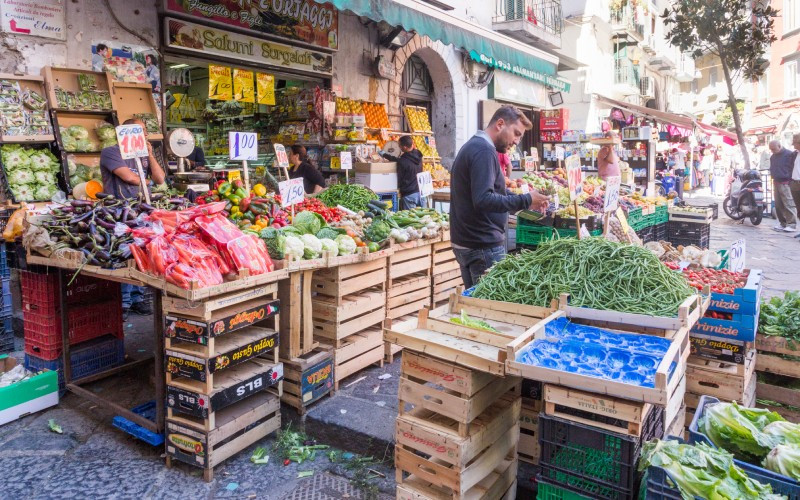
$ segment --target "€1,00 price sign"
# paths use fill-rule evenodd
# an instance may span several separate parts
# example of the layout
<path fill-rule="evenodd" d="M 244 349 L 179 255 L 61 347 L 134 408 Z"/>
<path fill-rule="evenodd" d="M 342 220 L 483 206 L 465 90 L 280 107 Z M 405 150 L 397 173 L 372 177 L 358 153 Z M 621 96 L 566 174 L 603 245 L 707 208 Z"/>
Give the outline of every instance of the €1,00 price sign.
<path fill-rule="evenodd" d="M 123 159 L 129 159 L 147 157 L 149 153 L 143 127 L 138 124 L 133 124 L 129 125 L 123 125 L 116 127 L 117 141 L 120 148 L 121 155 Z"/>
<path fill-rule="evenodd" d="M 250 132 L 241 132 L 229 131 L 229 159 L 235 161 L 255 161 L 258 159 L 257 144 L 257 134 Z"/>
<path fill-rule="evenodd" d="M 290 180 L 279 182 L 279 190 L 281 198 L 281 203 L 282 207 L 288 207 L 300 203 L 304 200 L 305 192 L 302 178 L 296 178 Z"/>

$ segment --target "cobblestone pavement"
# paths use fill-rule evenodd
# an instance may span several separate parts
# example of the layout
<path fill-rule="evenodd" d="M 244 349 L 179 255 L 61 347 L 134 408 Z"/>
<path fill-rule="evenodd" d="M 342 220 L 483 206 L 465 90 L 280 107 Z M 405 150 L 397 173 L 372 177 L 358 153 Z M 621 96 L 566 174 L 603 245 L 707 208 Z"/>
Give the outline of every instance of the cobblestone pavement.
<path fill-rule="evenodd" d="M 314 498 L 366 498 L 365 492 L 346 479 L 354 473 L 328 460 L 324 453 L 313 462 L 284 466 L 274 453 L 268 465 L 256 466 L 248 460 L 255 446 L 271 447 L 275 438 L 266 438 L 235 456 L 216 469 L 214 482 L 204 483 L 198 469 L 183 464 L 168 470 L 164 465 L 163 448 L 153 448 L 110 426 L 112 414 L 68 393 L 58 406 L 0 427 L 0 498 L 21 499 L 143 498 L 148 499 L 189 498 L 293 499 Z M 399 362 L 390 365 L 370 368 L 345 380 L 340 391 L 317 404 L 301 422 L 291 409 L 284 412 L 283 425 L 290 420 L 323 443 L 354 452 L 370 454 L 384 463 L 371 467 L 387 477 L 369 481 L 379 490 L 379 498 L 394 497 L 394 474 L 392 468 L 393 424 L 397 409 L 397 389 Z M 800 240 L 772 230 L 774 221 L 767 217 L 759 227 L 732 221 L 720 209 L 720 218 L 712 223 L 711 248 L 727 248 L 735 240 L 745 237 L 747 265 L 765 272 L 764 293 L 769 296 L 800 287 Z M 123 406 L 132 407 L 152 398 L 152 382 L 148 367 L 140 373 L 98 382 L 89 386 L 95 393 L 109 397 Z M 146 334 L 149 320 L 132 317 L 126 325 L 126 351 L 134 360 L 152 351 L 152 337 Z M 54 434 L 47 429 L 48 419 L 53 419 L 64 428 L 64 435 Z M 300 471 L 314 471 L 313 477 L 297 478 Z M 711 202 L 709 197 L 694 197 L 691 202 Z M 529 476 L 523 483 L 532 484 Z"/>

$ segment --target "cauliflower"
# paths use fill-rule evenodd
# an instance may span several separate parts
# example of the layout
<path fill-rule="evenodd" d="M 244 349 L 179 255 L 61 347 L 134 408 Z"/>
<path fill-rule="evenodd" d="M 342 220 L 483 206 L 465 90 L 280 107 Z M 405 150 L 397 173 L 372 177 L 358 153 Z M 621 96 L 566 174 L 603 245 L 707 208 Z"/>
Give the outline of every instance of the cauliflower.
<path fill-rule="evenodd" d="M 2 162 L 7 171 L 12 171 L 18 169 L 29 169 L 31 164 L 30 159 L 26 151 L 20 145 L 4 145 L 2 148 Z"/>
<path fill-rule="evenodd" d="M 34 201 L 34 190 L 32 186 L 27 184 L 11 185 L 11 189 L 17 202 L 26 201 Z"/>
<path fill-rule="evenodd" d="M 330 252 L 334 256 L 338 255 L 338 246 L 334 240 L 327 238 L 320 239 L 322 247 L 323 252 Z"/>
<path fill-rule="evenodd" d="M 339 250 L 339 255 L 350 255 L 355 253 L 357 248 L 355 241 L 353 238 L 347 235 L 339 235 L 335 241 L 338 246 Z"/>
<path fill-rule="evenodd" d="M 302 240 L 295 236 L 290 235 L 286 235 L 285 242 L 285 246 L 284 253 L 287 258 L 297 257 L 298 258 L 303 258 L 304 251 L 305 247 Z"/>
<path fill-rule="evenodd" d="M 312 234 L 303 234 L 300 238 L 303 243 L 305 247 L 303 257 L 306 259 L 312 259 L 319 258 L 322 251 L 322 245 L 320 241 L 317 237 Z"/>
<path fill-rule="evenodd" d="M 33 150 L 29 156 L 31 163 L 31 167 L 34 171 L 41 172 L 50 172 L 57 171 L 58 167 L 58 161 L 48 150 Z"/>

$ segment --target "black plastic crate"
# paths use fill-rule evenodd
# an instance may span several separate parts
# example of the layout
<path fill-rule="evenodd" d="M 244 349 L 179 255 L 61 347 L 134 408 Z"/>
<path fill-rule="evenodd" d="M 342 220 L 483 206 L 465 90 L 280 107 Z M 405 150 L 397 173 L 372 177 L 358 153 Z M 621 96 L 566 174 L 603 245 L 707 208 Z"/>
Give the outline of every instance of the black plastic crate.
<path fill-rule="evenodd" d="M 568 420 L 542 414 L 539 418 L 539 431 L 541 448 L 540 463 L 542 476 L 549 482 L 593 498 L 608 500 L 625 500 L 635 498 L 641 478 L 637 468 L 642 443 L 651 439 L 664 437 L 664 409 L 656 406 L 643 423 L 643 430 L 640 437 L 619 434 Z"/>
<path fill-rule="evenodd" d="M 667 241 L 667 232 L 668 234 L 667 225 L 669 223 L 661 223 L 653 227 L 653 237 L 654 241 Z"/>
<path fill-rule="evenodd" d="M 542 397 L 543 389 L 543 384 L 541 381 L 537 381 L 528 379 L 522 379 L 522 397 L 525 398 L 538 401 L 541 401 Z"/>
<path fill-rule="evenodd" d="M 706 236 L 704 237 L 692 237 L 688 238 L 668 237 L 667 241 L 673 245 L 674 247 L 678 247 L 679 245 L 686 246 L 694 245 L 702 249 L 708 249 L 710 244 L 710 237 Z"/>
<path fill-rule="evenodd" d="M 683 238 L 695 236 L 697 237 L 706 236 L 710 236 L 710 223 L 700 223 L 680 221 L 668 221 L 668 232 L 670 237 L 679 237 Z"/>
<path fill-rule="evenodd" d="M 598 230 L 603 228 L 603 217 L 601 216 L 592 215 L 586 218 L 580 219 L 580 224 L 585 226 L 588 231 Z M 576 229 L 576 218 L 564 218 L 557 216 L 554 219 L 553 227 L 561 229 Z"/>
<path fill-rule="evenodd" d="M 0 354 L 3 354 L 13 352 L 15 349 L 15 341 L 13 331 L 6 331 L 2 328 L 0 328 Z"/>
<path fill-rule="evenodd" d="M 654 240 L 654 226 L 648 226 L 636 232 L 637 235 L 642 242 L 646 243 L 650 242 Z"/>

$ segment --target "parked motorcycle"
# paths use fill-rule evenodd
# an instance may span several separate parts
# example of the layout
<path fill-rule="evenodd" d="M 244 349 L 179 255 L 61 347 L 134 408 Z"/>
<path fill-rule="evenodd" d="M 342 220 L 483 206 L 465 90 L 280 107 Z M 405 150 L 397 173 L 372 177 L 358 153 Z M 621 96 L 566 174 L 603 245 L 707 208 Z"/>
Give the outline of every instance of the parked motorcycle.
<path fill-rule="evenodd" d="M 750 221 L 753 225 L 757 225 L 761 223 L 763 218 L 763 212 L 765 208 L 764 193 L 760 173 L 756 170 L 737 170 L 729 186 L 728 194 L 723 203 L 723 208 L 726 214 L 733 220 L 742 220 L 749 217 Z"/>

